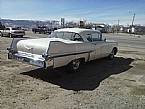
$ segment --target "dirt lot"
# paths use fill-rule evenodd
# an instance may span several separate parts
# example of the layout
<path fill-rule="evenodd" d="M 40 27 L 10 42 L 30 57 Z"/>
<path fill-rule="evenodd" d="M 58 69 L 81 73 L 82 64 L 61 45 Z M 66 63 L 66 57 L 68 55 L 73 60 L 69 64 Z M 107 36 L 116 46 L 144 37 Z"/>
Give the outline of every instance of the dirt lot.
<path fill-rule="evenodd" d="M 124 34 L 105 34 L 105 37 L 119 41 L 119 52 L 115 59 L 111 61 L 106 59 L 102 59 L 90 62 L 82 66 L 80 72 L 76 73 L 69 74 L 63 70 L 45 71 L 47 70 L 37 69 L 36 67 L 7 59 L 7 52 L 6 48 L 9 47 L 12 38 L 0 37 L 0 109 L 98 109 L 145 109 L 145 36 L 132 36 Z M 25 37 L 47 37 L 44 35 L 35 35 L 29 32 Z"/>

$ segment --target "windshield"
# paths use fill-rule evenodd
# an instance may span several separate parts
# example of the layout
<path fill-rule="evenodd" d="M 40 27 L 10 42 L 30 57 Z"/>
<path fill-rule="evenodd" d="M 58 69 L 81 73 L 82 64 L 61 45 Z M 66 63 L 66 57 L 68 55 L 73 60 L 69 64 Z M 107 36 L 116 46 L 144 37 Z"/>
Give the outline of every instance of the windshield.
<path fill-rule="evenodd" d="M 73 40 L 74 38 L 75 33 L 71 32 L 54 32 L 48 37 L 51 38 L 60 38 L 68 40 Z"/>

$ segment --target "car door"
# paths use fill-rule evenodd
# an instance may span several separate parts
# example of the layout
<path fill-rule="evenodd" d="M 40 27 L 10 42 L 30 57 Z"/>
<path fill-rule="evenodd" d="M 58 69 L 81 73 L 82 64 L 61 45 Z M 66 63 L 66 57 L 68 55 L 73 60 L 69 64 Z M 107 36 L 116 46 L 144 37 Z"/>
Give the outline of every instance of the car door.
<path fill-rule="evenodd" d="M 94 59 L 96 59 L 104 57 L 108 54 L 107 50 L 108 52 L 107 48 L 108 50 L 108 43 L 107 45 L 106 41 L 102 40 L 102 34 L 98 32 L 94 33 L 92 33 L 92 44 L 96 45 L 95 46 L 95 55 Z"/>
<path fill-rule="evenodd" d="M 97 45 L 97 42 L 92 40 L 92 34 L 91 33 L 87 33 L 86 35 L 85 33 L 86 41 L 87 39 L 86 45 L 91 48 L 89 49 L 93 51 L 90 53 L 89 60 L 93 60 L 97 58 L 95 57 L 99 57 L 100 53 L 100 47 L 95 45 Z"/>
<path fill-rule="evenodd" d="M 97 41 L 96 47 L 97 45 L 99 48 L 99 54 L 100 55 L 96 55 L 96 59 L 99 58 L 105 57 L 110 54 L 109 53 L 108 51 L 109 49 L 108 43 L 106 43 L 106 42 L 102 40 L 103 41 Z M 97 54 L 97 50 L 96 53 Z M 97 56 L 98 56 L 98 57 L 97 58 Z"/>

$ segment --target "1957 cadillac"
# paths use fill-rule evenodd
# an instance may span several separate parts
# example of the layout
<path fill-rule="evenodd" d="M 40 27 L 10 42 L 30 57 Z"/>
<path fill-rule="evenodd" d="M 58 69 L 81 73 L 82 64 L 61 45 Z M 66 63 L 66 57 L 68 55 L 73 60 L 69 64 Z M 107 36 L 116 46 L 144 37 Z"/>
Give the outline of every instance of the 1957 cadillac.
<path fill-rule="evenodd" d="M 77 71 L 79 68 L 81 63 L 86 62 L 100 58 L 107 57 L 111 58 L 110 59 L 114 58 L 114 55 L 116 55 L 118 49 L 117 48 L 118 43 L 114 41 L 110 41 L 102 38 L 102 33 L 101 35 L 100 31 L 88 29 L 72 28 L 67 28 L 63 29 L 60 29 L 55 31 L 47 38 L 31 39 L 19 40 L 14 39 L 11 44 L 10 48 L 8 48 L 9 53 L 8 54 L 8 58 L 11 59 L 15 59 L 19 61 L 25 62 L 29 64 L 35 65 L 42 68 L 48 68 L 50 67 L 55 68 L 65 66 L 70 69 L 68 70 Z"/>

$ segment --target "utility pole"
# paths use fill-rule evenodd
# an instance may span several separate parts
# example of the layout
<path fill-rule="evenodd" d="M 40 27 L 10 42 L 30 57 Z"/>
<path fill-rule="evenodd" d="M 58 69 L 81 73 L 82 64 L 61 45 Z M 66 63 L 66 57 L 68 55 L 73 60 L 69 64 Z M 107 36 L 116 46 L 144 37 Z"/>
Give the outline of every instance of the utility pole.
<path fill-rule="evenodd" d="M 118 25 L 119 27 L 120 20 L 118 18 Z"/>
<path fill-rule="evenodd" d="M 132 22 L 132 27 L 134 24 L 135 16 L 136 14 L 134 12 Z"/>
<path fill-rule="evenodd" d="M 2 25 L 1 18 L 0 16 L 0 25 Z"/>
<path fill-rule="evenodd" d="M 119 32 L 119 31 L 120 26 L 119 28 L 120 23 L 119 25 L 120 21 L 118 18 L 118 22 L 117 33 Z"/>
<path fill-rule="evenodd" d="M 134 26 L 135 14 L 136 16 L 135 12 L 133 15 L 131 28 L 131 33 L 134 33 L 134 29 L 133 24 Z M 135 37 L 135 34 L 134 35 Z"/>
<path fill-rule="evenodd" d="M 0 19 L 0 30 L 2 27 L 1 16 Z"/>

